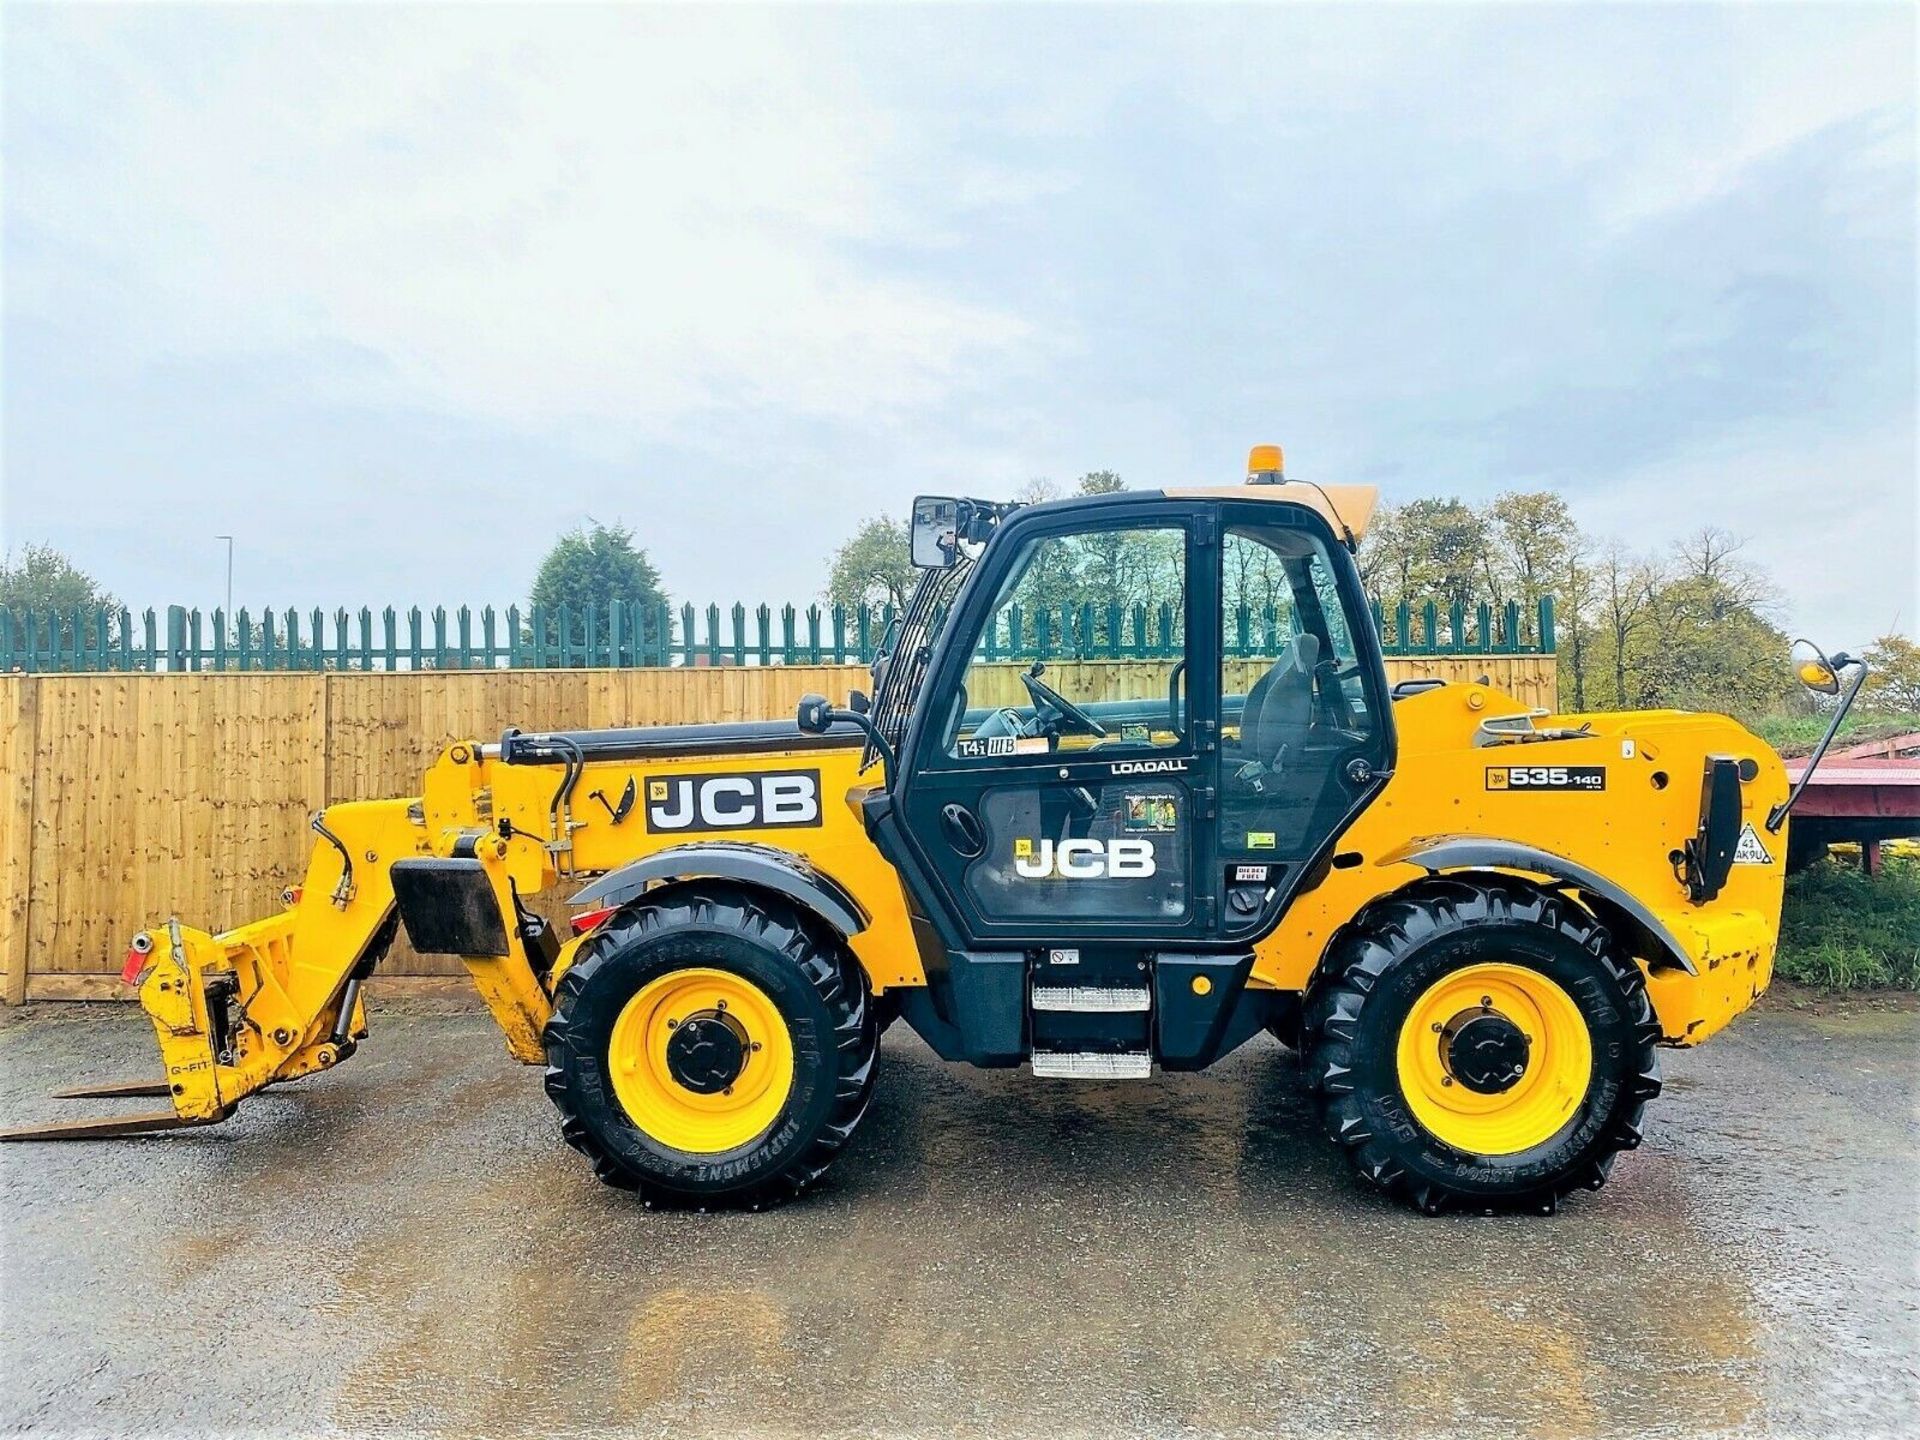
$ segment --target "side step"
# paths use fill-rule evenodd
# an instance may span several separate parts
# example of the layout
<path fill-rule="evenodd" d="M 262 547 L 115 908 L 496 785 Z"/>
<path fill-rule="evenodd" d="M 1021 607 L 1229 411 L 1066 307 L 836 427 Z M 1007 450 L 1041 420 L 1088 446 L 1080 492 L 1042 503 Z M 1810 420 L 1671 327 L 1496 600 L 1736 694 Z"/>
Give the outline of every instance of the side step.
<path fill-rule="evenodd" d="M 1149 1052 L 1076 1052 L 1034 1051 L 1030 1057 L 1034 1077 L 1048 1078 L 1108 1080 L 1151 1078 L 1152 1058 Z"/>
<path fill-rule="evenodd" d="M 1032 1008 L 1036 1011 L 1090 1013 L 1123 1013 L 1146 1012 L 1150 1009 L 1150 991 L 1145 987 L 1121 988 L 1090 986 L 1035 986 L 1032 993 Z"/>

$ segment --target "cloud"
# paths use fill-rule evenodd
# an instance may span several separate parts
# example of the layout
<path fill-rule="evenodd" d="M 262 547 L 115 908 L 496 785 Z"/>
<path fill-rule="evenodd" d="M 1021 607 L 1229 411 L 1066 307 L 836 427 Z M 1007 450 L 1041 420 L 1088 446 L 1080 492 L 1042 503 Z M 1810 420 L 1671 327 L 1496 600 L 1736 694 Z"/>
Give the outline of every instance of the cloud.
<path fill-rule="evenodd" d="M 1901 345 L 1913 335 L 1913 237 L 1880 231 L 1879 168 L 1863 169 L 1859 161 L 1902 134 L 1894 115 L 1877 111 L 1823 127 L 1754 158 L 1707 194 L 1606 233 L 1585 251 L 1578 286 L 1569 286 L 1556 324 L 1530 347 L 1531 393 L 1493 418 L 1490 462 L 1504 473 L 1593 480 L 1648 462 L 1670 459 L 1762 419 L 1843 417 L 1874 426 L 1911 405 L 1916 380 L 1912 353 Z M 1911 171 L 1910 142 L 1899 157 Z"/>
<path fill-rule="evenodd" d="M 240 529 L 277 604 L 506 599 L 523 593 L 548 534 L 589 514 L 635 522 L 679 598 L 803 600 L 819 591 L 828 552 L 856 521 L 928 489 L 1007 494 L 1029 478 L 1111 466 L 1142 486 L 1232 477 L 1250 442 L 1279 439 L 1302 474 L 1386 484 L 1391 498 L 1556 485 L 1593 521 L 1651 548 L 1703 517 L 1752 535 L 1806 626 L 1850 644 L 1871 614 L 1821 556 L 1871 549 L 1857 570 L 1895 588 L 1913 567 L 1915 22 L 1911 10 L 1834 7 L 703 8 L 16 7 L 6 12 L 6 532 L 60 541 L 134 597 L 166 602 L 203 569 L 204 532 Z"/>
<path fill-rule="evenodd" d="M 1710 451 L 1633 467 L 1582 495 L 1576 510 L 1583 523 L 1643 551 L 1664 551 L 1672 540 L 1711 524 L 1748 540 L 1746 554 L 1786 587 L 1789 598 L 1780 617 L 1790 631 L 1809 634 L 1832 649 L 1855 648 L 1895 628 L 1910 634 L 1920 627 L 1920 549 L 1920 495 L 1913 481 L 1918 460 L 1912 429 L 1898 425 L 1809 446 L 1786 427 L 1755 421 Z"/>
<path fill-rule="evenodd" d="M 35 244 L 23 249 L 25 313 L 53 313 L 72 291 L 67 268 L 78 254 L 103 258 L 107 285 L 94 302 L 121 310 L 129 365 L 171 354 L 246 356 L 324 344 L 369 360 L 330 377 L 359 398 L 442 409 L 536 428 L 590 422 L 672 434 L 723 404 L 777 405 L 801 415 L 883 417 L 940 398 L 964 366 L 1017 364 L 1032 339 L 1019 317 L 863 261 L 856 247 L 940 239 L 946 222 L 899 210 L 878 182 L 896 144 L 888 115 L 863 104 L 842 68 L 757 11 L 571 10 L 469 11 L 266 10 L 187 23 L 99 10 L 33 18 L 61 31 L 25 37 L 28 142 L 66 130 L 59 165 L 23 164 L 11 204 Z M 1009 182 L 981 168 L 956 209 Z M 94 111 L 75 131 L 74 104 Z"/>

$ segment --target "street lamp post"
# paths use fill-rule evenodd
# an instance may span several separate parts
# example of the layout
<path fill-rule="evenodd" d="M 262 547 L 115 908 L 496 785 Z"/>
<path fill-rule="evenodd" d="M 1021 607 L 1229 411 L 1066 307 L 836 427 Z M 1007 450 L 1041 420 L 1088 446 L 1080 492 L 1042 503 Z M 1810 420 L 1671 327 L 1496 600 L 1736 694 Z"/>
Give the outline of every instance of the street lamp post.
<path fill-rule="evenodd" d="M 225 612 L 227 623 L 232 624 L 232 589 L 234 538 L 232 535 L 217 535 L 215 538 L 226 542 L 227 548 L 226 575 L 226 599 Z"/>

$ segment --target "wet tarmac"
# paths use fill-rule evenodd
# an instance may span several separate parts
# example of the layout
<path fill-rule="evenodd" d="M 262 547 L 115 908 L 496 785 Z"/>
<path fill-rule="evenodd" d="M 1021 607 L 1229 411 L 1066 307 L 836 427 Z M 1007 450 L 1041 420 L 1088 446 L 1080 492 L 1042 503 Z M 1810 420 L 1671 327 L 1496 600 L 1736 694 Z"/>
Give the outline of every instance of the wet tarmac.
<path fill-rule="evenodd" d="M 227 1126 L 130 1142 L 0 1147 L 0 1430 L 43 1434 L 718 1435 L 1856 1435 L 1920 1430 L 1919 1013 L 1762 1011 L 1701 1052 L 1664 1055 L 1669 1089 L 1649 1110 L 1649 1142 L 1555 1217 L 1423 1219 L 1367 1194 L 1316 1131 L 1291 1057 L 1263 1038 L 1209 1073 L 1091 1086 L 948 1067 L 896 1029 L 866 1127 L 817 1197 L 762 1215 L 649 1214 L 598 1182 L 560 1141 L 536 1074 L 508 1062 L 484 1014 L 416 1001 L 381 1007 L 371 1043 L 337 1073 L 253 1101 Z M 39 1007 L 0 1018 L 0 1120 L 54 1119 L 57 1084 L 143 1075 L 154 1062 L 143 1019 L 126 1007 Z"/>

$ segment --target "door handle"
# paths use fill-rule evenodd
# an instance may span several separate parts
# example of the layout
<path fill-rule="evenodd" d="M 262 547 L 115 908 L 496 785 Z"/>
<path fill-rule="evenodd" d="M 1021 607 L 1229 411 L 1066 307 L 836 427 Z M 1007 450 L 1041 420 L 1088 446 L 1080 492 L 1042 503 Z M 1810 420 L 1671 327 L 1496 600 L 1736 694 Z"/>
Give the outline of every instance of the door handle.
<path fill-rule="evenodd" d="M 964 806 L 957 803 L 949 803 L 942 808 L 940 815 L 942 831 L 950 847 L 964 858 L 976 858 L 985 851 L 986 839 L 982 825 L 976 816 Z"/>

